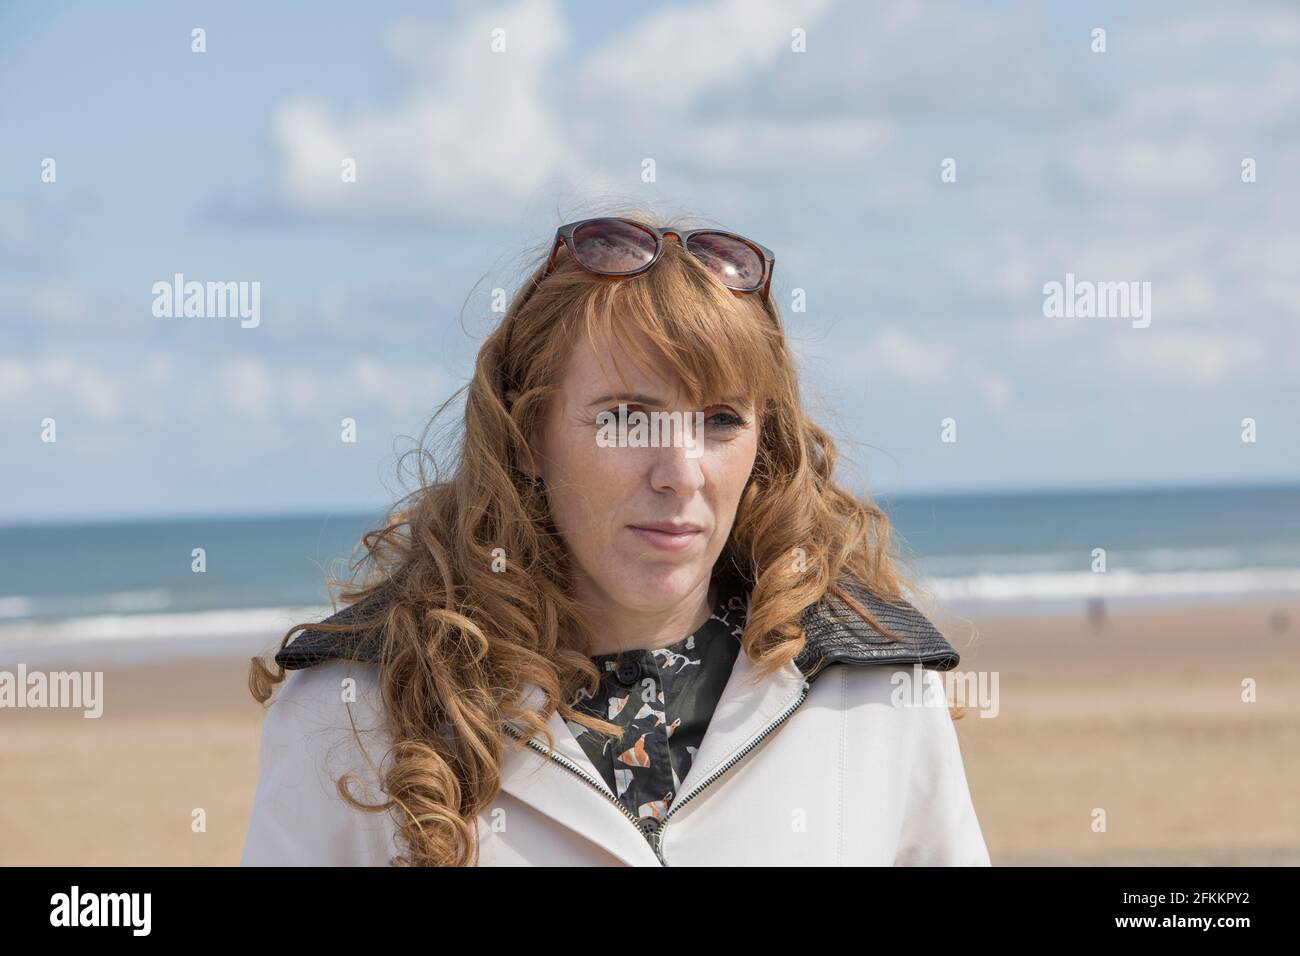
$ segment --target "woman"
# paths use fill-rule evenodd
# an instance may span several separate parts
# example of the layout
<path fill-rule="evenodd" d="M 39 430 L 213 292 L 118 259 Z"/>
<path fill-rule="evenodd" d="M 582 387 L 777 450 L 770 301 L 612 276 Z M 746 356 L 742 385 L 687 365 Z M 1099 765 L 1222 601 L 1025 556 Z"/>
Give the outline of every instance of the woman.
<path fill-rule="evenodd" d="M 367 576 L 341 592 L 348 607 L 323 622 L 292 627 L 270 669 L 254 658 L 249 687 L 260 702 L 285 681 L 264 722 L 260 775 L 243 864 L 428 865 L 989 864 L 939 673 L 959 663 L 953 648 L 905 598 L 884 512 L 834 483 L 835 446 L 803 410 L 795 368 L 770 291 L 775 256 L 755 241 L 722 230 L 664 230 L 642 215 L 593 218 L 559 228 L 548 258 L 525 284 L 479 352 L 452 475 L 422 482 L 365 541 Z"/>

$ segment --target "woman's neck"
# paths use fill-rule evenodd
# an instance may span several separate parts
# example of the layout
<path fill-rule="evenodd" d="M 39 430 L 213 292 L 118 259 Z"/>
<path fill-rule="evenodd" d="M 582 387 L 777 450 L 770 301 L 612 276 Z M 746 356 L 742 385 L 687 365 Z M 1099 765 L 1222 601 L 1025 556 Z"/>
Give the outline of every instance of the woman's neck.
<path fill-rule="evenodd" d="M 592 632 L 592 642 L 588 652 L 592 656 L 627 650 L 654 649 L 669 646 L 698 631 L 711 616 L 717 600 L 716 584 L 711 580 L 707 580 L 677 605 L 659 612 L 647 612 L 623 607 L 589 582 L 578 589 L 579 600 Z"/>

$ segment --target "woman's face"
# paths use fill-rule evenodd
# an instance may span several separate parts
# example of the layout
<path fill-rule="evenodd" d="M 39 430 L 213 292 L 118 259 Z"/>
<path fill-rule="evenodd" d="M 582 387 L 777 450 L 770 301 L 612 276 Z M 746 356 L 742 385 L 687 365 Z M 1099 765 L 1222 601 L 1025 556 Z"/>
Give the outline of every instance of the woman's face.
<path fill-rule="evenodd" d="M 738 504 L 755 462 L 758 434 L 755 410 L 748 397 L 735 396 L 700 409 L 685 407 L 679 382 L 667 366 L 655 366 L 653 374 L 639 368 L 620 345 L 598 358 L 586 336 L 580 335 L 555 401 L 551 405 L 538 445 L 540 468 L 555 524 L 575 560 L 579 577 L 578 594 L 585 599 L 636 611 L 664 612 L 706 590 L 711 571 L 728 539 Z M 703 411 L 704 430 L 693 432 L 693 448 L 687 446 L 680 429 L 649 429 L 650 434 L 677 436 L 665 447 L 633 447 L 630 421 L 626 448 L 600 441 L 600 412 L 612 412 L 616 422 L 620 400 L 627 402 L 627 413 L 675 412 L 695 430 Z M 696 529 L 686 534 L 664 534 L 646 528 L 657 524 L 686 525 Z"/>

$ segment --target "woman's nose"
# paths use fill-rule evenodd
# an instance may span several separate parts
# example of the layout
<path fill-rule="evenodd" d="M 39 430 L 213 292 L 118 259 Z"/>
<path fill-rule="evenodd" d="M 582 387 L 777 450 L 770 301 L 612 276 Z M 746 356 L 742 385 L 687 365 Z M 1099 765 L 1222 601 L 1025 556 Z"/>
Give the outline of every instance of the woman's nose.
<path fill-rule="evenodd" d="M 657 487 L 672 487 L 678 490 L 693 491 L 702 484 L 703 478 L 701 463 L 703 452 L 703 425 L 696 419 L 704 417 L 701 412 L 694 415 L 683 415 L 684 419 L 689 418 L 689 424 L 684 424 L 680 434 L 676 435 L 673 441 L 650 450 L 654 457 L 651 474 L 652 483 Z"/>

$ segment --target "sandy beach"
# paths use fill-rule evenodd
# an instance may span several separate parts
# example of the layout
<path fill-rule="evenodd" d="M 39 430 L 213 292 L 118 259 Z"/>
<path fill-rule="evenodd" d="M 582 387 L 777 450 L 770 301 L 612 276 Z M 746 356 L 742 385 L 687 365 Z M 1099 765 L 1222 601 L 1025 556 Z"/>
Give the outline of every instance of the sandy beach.
<path fill-rule="evenodd" d="M 998 675 L 998 715 L 988 719 L 972 709 L 957 725 L 971 790 L 994 864 L 1105 865 L 1300 864 L 1300 598 L 1234 605 L 1111 611 L 1103 627 L 1095 628 L 1080 614 L 1068 616 L 931 615 L 963 657 L 959 669 Z M 105 716 L 86 720 L 78 710 L 0 710 L 0 865 L 237 865 L 256 781 L 262 708 L 246 692 L 246 658 L 229 656 L 164 664 L 105 667 Z M 1242 702 L 1242 681 L 1256 681 L 1257 702 Z M 1093 832 L 1094 811 L 1105 810 L 1106 832 Z M 204 811 L 206 830 L 193 831 L 194 810 Z"/>

